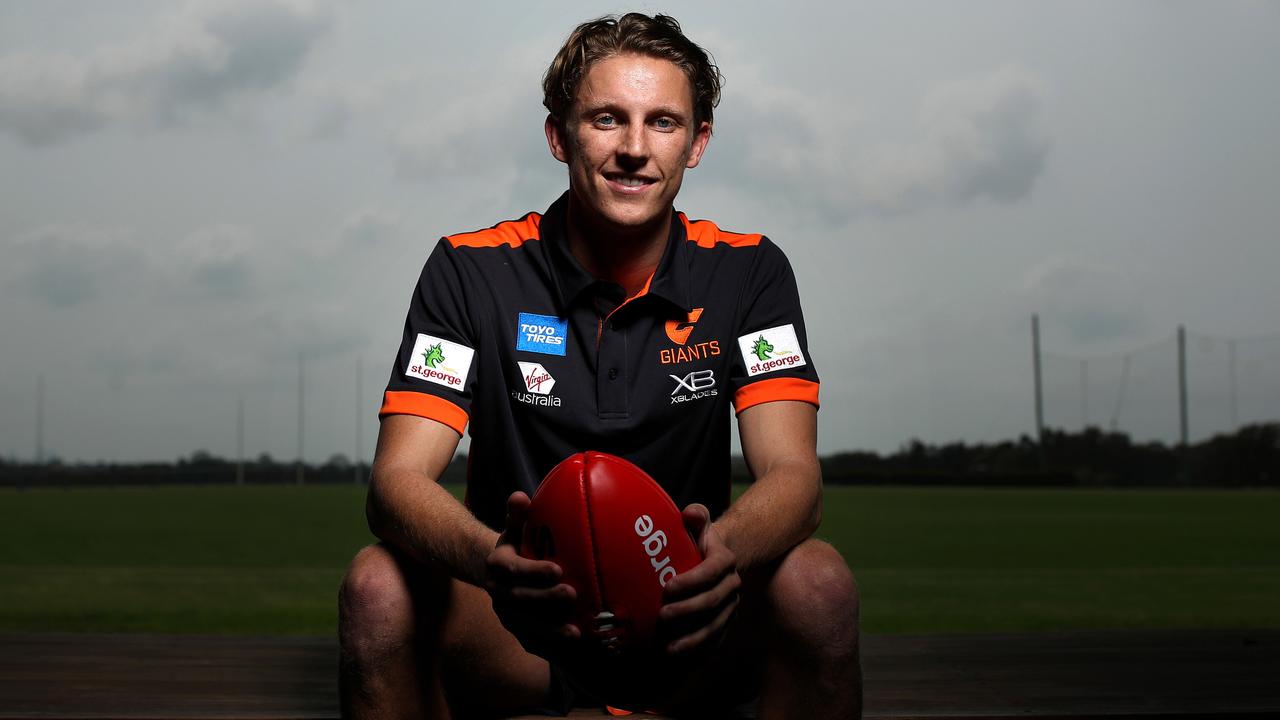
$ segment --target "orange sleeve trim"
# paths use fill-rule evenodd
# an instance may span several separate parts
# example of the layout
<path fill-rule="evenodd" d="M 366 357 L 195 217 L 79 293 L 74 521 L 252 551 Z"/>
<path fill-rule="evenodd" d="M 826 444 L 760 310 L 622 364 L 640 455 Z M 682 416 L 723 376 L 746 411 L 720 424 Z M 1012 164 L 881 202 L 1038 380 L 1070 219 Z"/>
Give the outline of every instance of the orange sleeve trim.
<path fill-rule="evenodd" d="M 448 236 L 444 238 L 454 247 L 498 247 L 504 245 L 517 248 L 526 241 L 540 238 L 539 230 L 541 215 L 537 213 L 530 213 L 519 220 L 505 221 L 485 230 Z"/>
<path fill-rule="evenodd" d="M 379 412 L 379 417 L 395 414 L 413 415 L 435 420 L 449 426 L 462 435 L 469 419 L 468 413 L 456 404 L 433 395 L 410 391 L 385 391 L 384 400 Z"/>
<path fill-rule="evenodd" d="M 685 226 L 688 239 L 703 248 L 712 248 L 718 243 L 726 244 L 737 247 L 755 246 L 761 242 L 763 236 L 759 234 L 741 234 L 722 230 L 713 222 L 705 220 L 690 221 L 684 213 L 678 213 L 679 218 Z"/>
<path fill-rule="evenodd" d="M 745 385 L 736 392 L 734 399 L 735 410 L 739 413 L 752 406 L 764 403 L 785 400 L 807 402 L 819 408 L 819 383 L 795 378 L 774 378 Z"/>

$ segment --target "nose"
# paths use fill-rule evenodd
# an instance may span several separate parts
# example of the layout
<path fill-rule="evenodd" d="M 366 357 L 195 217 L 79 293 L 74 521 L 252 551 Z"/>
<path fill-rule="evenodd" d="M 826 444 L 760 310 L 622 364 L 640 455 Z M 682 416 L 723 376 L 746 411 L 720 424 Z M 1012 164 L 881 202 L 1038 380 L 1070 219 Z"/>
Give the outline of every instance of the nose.
<path fill-rule="evenodd" d="M 622 132 L 617 150 L 619 164 L 629 167 L 637 167 L 646 163 L 648 156 L 646 129 L 643 123 L 629 123 Z"/>

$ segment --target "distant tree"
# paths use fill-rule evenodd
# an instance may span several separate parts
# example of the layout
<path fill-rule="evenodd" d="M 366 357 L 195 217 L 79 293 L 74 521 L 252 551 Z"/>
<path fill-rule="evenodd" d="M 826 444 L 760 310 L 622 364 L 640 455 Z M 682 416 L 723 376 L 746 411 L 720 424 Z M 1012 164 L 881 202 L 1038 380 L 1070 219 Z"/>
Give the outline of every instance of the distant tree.
<path fill-rule="evenodd" d="M 221 460 L 205 449 L 198 449 L 192 453 L 189 461 L 191 465 L 198 466 L 206 466 L 220 464 Z"/>
<path fill-rule="evenodd" d="M 343 453 L 339 452 L 331 455 L 323 467 L 338 470 L 347 470 L 352 468 L 352 464 L 348 457 Z"/>

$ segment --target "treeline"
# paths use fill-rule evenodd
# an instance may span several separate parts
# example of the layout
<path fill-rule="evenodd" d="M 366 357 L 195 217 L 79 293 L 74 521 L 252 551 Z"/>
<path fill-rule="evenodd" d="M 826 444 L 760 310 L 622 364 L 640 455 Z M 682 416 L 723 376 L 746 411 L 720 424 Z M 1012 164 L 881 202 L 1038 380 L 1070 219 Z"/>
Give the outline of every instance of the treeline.
<path fill-rule="evenodd" d="M 369 470 L 368 463 L 356 465 L 343 455 L 335 455 L 322 464 L 300 464 L 294 461 L 277 461 L 267 454 L 241 463 L 200 450 L 188 457 L 172 462 L 124 463 L 65 463 L 57 459 L 41 464 L 0 461 L 0 486 L 36 487 L 89 485 L 100 486 L 191 485 L 240 483 L 261 485 L 354 483 L 367 481 Z"/>
<path fill-rule="evenodd" d="M 1046 429 L 1041 443 L 1025 435 L 1015 441 L 972 445 L 961 443 L 929 445 L 914 440 L 888 456 L 865 452 L 842 453 L 821 458 L 824 482 L 831 484 L 962 485 L 1005 486 L 1159 487 L 1195 486 L 1206 487 L 1280 487 L 1280 423 L 1249 425 L 1232 434 L 1219 435 L 1185 447 L 1166 445 L 1158 442 L 1134 443 L 1126 434 L 1090 428 L 1078 433 Z"/>
<path fill-rule="evenodd" d="M 1003 486 L 1158 487 L 1198 486 L 1227 488 L 1280 486 L 1280 423 L 1249 425 L 1232 434 L 1220 435 L 1186 447 L 1170 446 L 1157 442 L 1135 443 L 1125 434 L 1090 428 L 1080 433 L 1046 429 L 1042 443 L 1028 437 L 992 444 L 951 443 L 935 446 L 912 440 L 893 453 L 851 452 L 821 457 L 824 482 L 830 485 Z M 340 453 L 321 464 L 299 464 L 292 461 L 278 461 L 265 454 L 243 464 L 199 451 L 174 463 L 23 463 L 0 459 L 0 486 L 25 487 L 92 485 L 226 484 L 240 482 L 251 484 L 330 484 L 367 482 L 370 466 L 353 463 Z M 447 483 L 463 483 L 466 477 L 466 456 L 459 456 L 448 466 L 442 480 Z M 751 481 L 741 457 L 732 462 L 735 482 Z"/>

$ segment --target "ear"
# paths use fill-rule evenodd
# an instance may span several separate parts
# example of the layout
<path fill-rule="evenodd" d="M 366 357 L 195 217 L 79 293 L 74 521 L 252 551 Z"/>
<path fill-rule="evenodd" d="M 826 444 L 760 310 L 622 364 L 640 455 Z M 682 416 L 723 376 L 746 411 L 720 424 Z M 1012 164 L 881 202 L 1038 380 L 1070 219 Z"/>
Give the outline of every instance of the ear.
<path fill-rule="evenodd" d="M 550 152 L 558 161 L 568 164 L 567 139 L 558 118 L 552 115 L 548 114 L 544 123 L 544 130 Z"/>
<path fill-rule="evenodd" d="M 710 139 L 712 134 L 712 125 L 708 122 L 702 121 L 695 132 L 691 146 L 688 160 L 685 166 L 689 169 L 693 169 L 698 165 Z"/>

